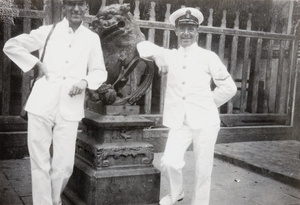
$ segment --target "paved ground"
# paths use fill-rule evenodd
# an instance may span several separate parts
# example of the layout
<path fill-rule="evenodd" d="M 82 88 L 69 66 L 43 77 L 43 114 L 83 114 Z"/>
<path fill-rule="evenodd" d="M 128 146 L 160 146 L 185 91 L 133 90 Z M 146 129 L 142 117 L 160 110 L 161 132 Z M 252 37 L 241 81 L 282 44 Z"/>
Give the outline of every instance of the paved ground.
<path fill-rule="evenodd" d="M 274 141 L 272 142 L 251 142 L 220 144 L 216 145 L 216 154 L 212 179 L 211 196 L 211 205 L 300 205 L 300 142 L 296 141 Z M 30 167 L 28 158 L 20 160 L 0 160 L 0 204 L 5 205 L 17 205 L 32 204 L 31 191 L 31 186 Z M 193 179 L 193 152 L 188 151 L 186 155 L 186 165 L 183 171 L 185 184 L 185 196 L 184 200 L 176 204 L 186 205 L 190 204 Z M 161 189 L 161 197 L 168 193 L 168 185 L 165 177 L 162 174 Z M 158 167 L 162 153 L 155 153 L 154 165 Z"/>

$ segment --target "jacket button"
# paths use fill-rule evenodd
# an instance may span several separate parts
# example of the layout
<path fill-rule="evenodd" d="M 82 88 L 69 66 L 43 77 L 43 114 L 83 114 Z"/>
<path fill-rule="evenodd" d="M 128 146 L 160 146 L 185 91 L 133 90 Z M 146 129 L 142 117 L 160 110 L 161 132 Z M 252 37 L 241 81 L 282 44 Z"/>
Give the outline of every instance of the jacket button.
<path fill-rule="evenodd" d="M 64 76 L 63 79 L 64 80 L 67 78 Z"/>
<path fill-rule="evenodd" d="M 185 85 L 185 82 L 183 80 L 182 85 Z"/>
<path fill-rule="evenodd" d="M 187 98 L 185 97 L 181 98 L 184 100 Z"/>
<path fill-rule="evenodd" d="M 183 66 L 183 69 L 186 69 L 186 66 Z"/>

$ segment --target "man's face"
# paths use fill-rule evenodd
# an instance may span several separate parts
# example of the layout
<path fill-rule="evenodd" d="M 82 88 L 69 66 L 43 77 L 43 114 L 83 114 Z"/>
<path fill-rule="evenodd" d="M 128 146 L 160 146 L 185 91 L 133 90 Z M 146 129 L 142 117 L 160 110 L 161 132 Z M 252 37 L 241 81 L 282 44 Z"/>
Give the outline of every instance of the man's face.
<path fill-rule="evenodd" d="M 180 46 L 184 47 L 184 48 L 189 46 L 196 42 L 198 39 L 198 32 L 197 28 L 199 28 L 195 25 L 185 24 L 180 25 L 176 26 L 176 28 L 175 32 L 178 37 Z"/>
<path fill-rule="evenodd" d="M 82 0 L 66 0 L 64 4 L 65 15 L 70 24 L 70 26 L 75 25 L 80 25 L 83 19 L 85 13 L 86 7 L 87 9 L 86 1 Z"/>

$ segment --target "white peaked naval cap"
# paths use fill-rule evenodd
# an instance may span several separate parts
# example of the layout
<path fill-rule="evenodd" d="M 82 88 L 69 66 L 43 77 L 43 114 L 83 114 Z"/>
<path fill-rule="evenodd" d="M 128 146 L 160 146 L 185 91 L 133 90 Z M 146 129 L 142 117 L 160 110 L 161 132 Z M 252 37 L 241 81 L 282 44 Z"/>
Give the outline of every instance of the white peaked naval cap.
<path fill-rule="evenodd" d="M 180 9 L 179 9 L 172 13 L 169 18 L 170 23 L 175 26 L 182 24 L 200 25 L 203 21 L 204 19 L 203 15 L 198 9 L 190 7 L 185 7 Z"/>

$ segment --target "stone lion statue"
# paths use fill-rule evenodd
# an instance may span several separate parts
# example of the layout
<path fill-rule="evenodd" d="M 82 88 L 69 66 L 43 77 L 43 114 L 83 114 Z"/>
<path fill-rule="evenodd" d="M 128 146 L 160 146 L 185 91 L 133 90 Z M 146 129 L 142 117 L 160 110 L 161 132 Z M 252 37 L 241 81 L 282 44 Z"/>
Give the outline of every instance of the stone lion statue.
<path fill-rule="evenodd" d="M 92 28 L 100 37 L 106 68 L 108 72 L 108 79 L 97 91 L 90 91 L 92 101 L 100 101 L 106 105 L 114 105 L 135 104 L 145 92 L 150 85 L 152 81 L 154 73 L 153 64 L 140 59 L 136 48 L 136 44 L 146 39 L 138 26 L 133 16 L 130 12 L 130 8 L 129 4 L 113 4 L 100 9 L 95 19 L 92 23 Z M 135 74 L 136 90 L 129 89 L 128 83 L 131 75 L 134 71 Z"/>

